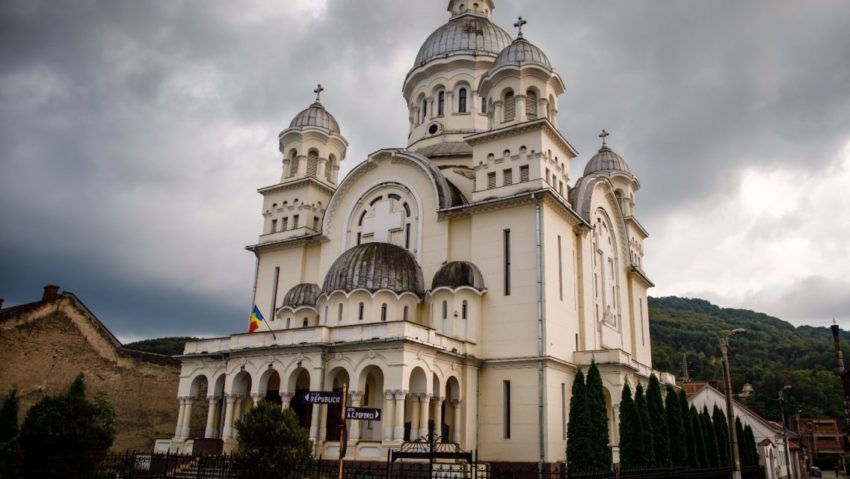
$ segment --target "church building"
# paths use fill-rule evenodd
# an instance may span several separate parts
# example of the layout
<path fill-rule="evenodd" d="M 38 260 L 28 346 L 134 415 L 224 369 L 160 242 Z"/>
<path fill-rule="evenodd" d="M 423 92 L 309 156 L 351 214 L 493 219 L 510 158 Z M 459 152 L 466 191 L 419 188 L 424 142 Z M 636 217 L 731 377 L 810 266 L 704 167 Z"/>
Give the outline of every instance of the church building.
<path fill-rule="evenodd" d="M 554 463 L 565 459 L 570 393 L 575 374 L 595 360 L 602 373 L 608 406 L 611 443 L 616 461 L 620 392 L 626 381 L 645 383 L 653 372 L 646 295 L 652 284 L 643 270 L 644 242 L 648 234 L 636 218 L 636 194 L 641 185 L 623 158 L 608 147 L 603 130 L 601 149 L 586 162 L 581 178 L 570 178 L 569 170 L 579 155 L 558 128 L 558 101 L 567 86 L 544 52 L 527 37 L 520 17 L 515 36 L 492 22 L 494 0 L 450 0 L 448 21 L 426 38 L 403 82 L 402 94 L 409 110 L 407 146 L 376 150 L 366 158 L 346 159 L 348 140 L 316 88 L 316 101 L 299 113 L 279 136 L 281 175 L 262 189 L 264 226 L 256 244 L 247 247 L 257 258 L 253 301 L 265 320 L 257 331 L 188 343 L 182 356 L 178 423 L 170 448 L 186 452 L 197 438 L 221 439 L 226 451 L 236 447 L 234 422 L 262 399 L 293 409 L 315 443 L 317 457 L 335 459 L 340 452 L 339 406 L 306 404 L 306 391 L 339 391 L 347 384 L 349 405 L 382 409 L 380 421 L 349 421 L 347 459 L 385 461 L 388 451 L 425 435 L 432 420 L 439 440 L 479 454 L 480 461 Z M 345 178 L 338 177 L 343 160 L 358 163 Z M 199 407 L 206 411 L 204 424 L 192 424 Z M 671 375 L 657 373 L 664 384 L 674 382 Z"/>

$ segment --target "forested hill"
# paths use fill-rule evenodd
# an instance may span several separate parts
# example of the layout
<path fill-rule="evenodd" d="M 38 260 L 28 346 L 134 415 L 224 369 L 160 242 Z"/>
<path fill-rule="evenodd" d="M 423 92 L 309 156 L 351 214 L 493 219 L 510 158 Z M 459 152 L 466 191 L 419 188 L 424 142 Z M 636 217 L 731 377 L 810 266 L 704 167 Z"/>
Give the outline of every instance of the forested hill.
<path fill-rule="evenodd" d="M 756 393 L 746 404 L 769 419 L 779 420 L 778 391 L 786 384 L 792 385 L 787 410 L 791 412 L 802 410 L 802 416 L 832 417 L 839 418 L 843 416 L 839 381 L 835 372 L 836 364 L 831 333 L 827 327 L 794 326 L 777 318 L 748 310 L 721 308 L 704 300 L 673 297 L 649 298 L 649 307 L 654 368 L 682 377 L 684 355 L 687 359 L 691 379 L 717 381 L 722 386 L 722 372 L 720 366 L 719 338 L 723 332 L 742 327 L 746 332 L 733 336 L 730 341 L 732 356 L 733 389 L 739 393 L 745 382 L 752 383 Z M 127 348 L 173 355 L 182 353 L 185 341 L 194 338 L 159 338 L 127 344 Z M 842 331 L 841 338 L 845 356 L 850 366 L 850 332 Z"/>
<path fill-rule="evenodd" d="M 748 405 L 767 418 L 777 420 L 779 416 L 778 392 L 786 383 L 792 386 L 787 407 L 790 412 L 801 410 L 802 416 L 843 417 L 843 412 L 832 337 L 830 328 L 805 326 L 795 327 L 789 323 L 762 313 L 739 309 L 720 308 L 704 300 L 673 297 L 649 298 L 650 325 L 653 351 L 653 365 L 656 369 L 669 371 L 680 377 L 683 373 L 683 356 L 687 358 L 688 369 L 691 379 L 716 381 L 722 385 L 722 371 L 720 365 L 719 339 L 723 331 L 744 328 L 747 332 L 736 334 L 730 340 L 733 391 L 740 392 L 744 382 L 752 383 L 756 394 L 748 401 Z M 841 331 L 841 339 L 844 355 L 850 361 L 850 332 Z"/>

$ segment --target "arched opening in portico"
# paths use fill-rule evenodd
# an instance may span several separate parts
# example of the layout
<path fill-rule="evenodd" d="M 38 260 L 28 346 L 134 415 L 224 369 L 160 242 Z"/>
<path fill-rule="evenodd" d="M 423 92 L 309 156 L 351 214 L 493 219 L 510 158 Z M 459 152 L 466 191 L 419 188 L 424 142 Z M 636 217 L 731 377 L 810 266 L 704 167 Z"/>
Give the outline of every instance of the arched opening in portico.
<path fill-rule="evenodd" d="M 341 404 L 330 404 L 326 406 L 325 427 L 325 439 L 329 441 L 339 441 L 341 428 Z M 350 383 L 348 373 L 344 368 L 335 368 L 330 374 L 332 391 L 340 393 L 344 392 L 342 387 Z"/>
<path fill-rule="evenodd" d="M 391 417 L 387 416 L 388 411 L 384 406 L 384 376 L 382 370 L 377 366 L 369 366 L 362 371 L 359 379 L 361 397 L 359 406 L 364 407 L 382 409 L 382 419 L 379 421 L 366 421 L 360 422 L 359 432 L 361 441 L 381 441 L 384 427 L 384 420 L 388 421 L 392 421 Z"/>
<path fill-rule="evenodd" d="M 297 368 L 290 376 L 287 390 L 294 393 L 291 398 L 289 406 L 297 416 L 299 425 L 309 430 L 311 426 L 312 418 L 312 404 L 308 403 L 304 400 L 304 396 L 310 390 L 310 376 L 308 371 L 303 368 Z"/>
<path fill-rule="evenodd" d="M 240 371 L 234 378 L 231 390 L 231 394 L 235 396 L 233 419 L 233 424 L 240 420 L 253 406 L 253 400 L 251 396 L 252 379 L 249 373 L 245 371 Z"/>
<path fill-rule="evenodd" d="M 424 371 L 420 367 L 416 367 L 411 372 L 409 383 L 409 392 L 406 397 L 405 404 L 404 440 L 409 441 L 419 439 L 422 435 L 427 433 L 427 421 L 423 432 L 422 424 L 423 408 L 425 412 L 424 414 L 427 418 L 427 405 L 424 409 L 421 403 L 423 398 L 427 392 L 427 378 Z"/>
<path fill-rule="evenodd" d="M 226 401 L 224 392 L 226 379 L 226 374 L 220 373 L 214 382 L 214 386 L 210 395 L 210 405 L 213 409 L 212 412 L 209 412 L 206 437 L 211 438 L 219 438 L 223 437 L 223 432 L 226 408 Z"/>
<path fill-rule="evenodd" d="M 281 383 L 280 374 L 275 370 L 270 368 L 261 377 L 259 382 L 260 390 L 259 388 L 260 399 L 279 405 L 283 404 L 280 395 Z"/>
<path fill-rule="evenodd" d="M 204 437 L 208 407 L 208 403 L 207 399 L 209 388 L 209 381 L 206 375 L 199 375 L 194 378 L 190 387 L 189 396 L 186 400 L 187 404 L 183 420 L 182 431 L 182 436 L 187 438 Z"/>
<path fill-rule="evenodd" d="M 460 443 L 460 423 L 461 419 L 460 388 L 457 378 L 453 376 L 446 381 L 445 392 L 445 400 L 443 406 L 443 417 L 444 424 L 442 434 L 445 442 L 449 442 Z"/>

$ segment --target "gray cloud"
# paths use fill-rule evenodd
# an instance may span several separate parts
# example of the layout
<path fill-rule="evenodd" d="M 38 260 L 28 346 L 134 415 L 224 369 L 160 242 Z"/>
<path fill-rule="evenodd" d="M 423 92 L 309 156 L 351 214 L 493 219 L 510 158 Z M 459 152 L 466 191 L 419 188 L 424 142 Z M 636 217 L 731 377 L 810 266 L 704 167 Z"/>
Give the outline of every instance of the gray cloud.
<path fill-rule="evenodd" d="M 310 2 L 76 1 L 9 0 L 0 5 L 0 180 L 0 294 L 11 303 L 32 300 L 45 282 L 57 282 L 80 295 L 119 335 L 130 336 L 194 333 L 224 334 L 242 328 L 253 276 L 253 258 L 241 248 L 254 241 L 260 226 L 258 187 L 274 182 L 279 174 L 275 137 L 295 113 L 310 103 L 315 82 L 327 86 L 324 98 L 351 144 L 346 170 L 380 147 L 405 145 L 407 114 L 401 94 L 401 84 L 421 42 L 446 19 L 443 2 L 349 1 Z M 850 135 L 850 11 L 841 0 L 804 3 L 786 1 L 582 2 L 498 2 L 494 19 L 507 30 L 518 14 L 528 18 L 527 37 L 545 50 L 568 83 L 560 108 L 561 128 L 583 155 L 571 166 L 574 179 L 598 147 L 597 132 L 603 127 L 615 132 L 610 141 L 641 178 L 638 213 L 650 231 L 664 231 L 667 236 L 651 238 L 650 255 L 660 255 L 676 233 L 665 226 L 675 214 L 706 212 L 740 188 L 739 175 L 748 168 L 817 172 L 829 169 Z M 753 293 L 753 302 L 780 316 L 800 320 L 818 317 L 826 310 L 792 308 L 789 302 Z M 757 241 L 774 242 L 803 228 L 796 210 L 788 220 L 763 220 Z M 676 292 L 677 270 L 649 256 L 650 273 L 667 280 L 661 289 Z M 720 224 L 703 224 L 704 234 L 722 238 L 733 233 Z M 850 318 L 850 306 L 832 302 L 839 312 Z"/>

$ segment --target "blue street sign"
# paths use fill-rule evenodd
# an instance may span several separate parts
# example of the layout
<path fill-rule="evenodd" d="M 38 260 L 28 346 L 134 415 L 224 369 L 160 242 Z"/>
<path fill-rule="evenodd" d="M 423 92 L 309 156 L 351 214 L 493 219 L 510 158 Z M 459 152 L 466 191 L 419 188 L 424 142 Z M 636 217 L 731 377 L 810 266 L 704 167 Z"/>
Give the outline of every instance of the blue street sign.
<path fill-rule="evenodd" d="M 346 407 L 345 418 L 349 420 L 377 421 L 381 419 L 381 409 L 360 407 Z"/>
<path fill-rule="evenodd" d="M 341 393 L 337 392 L 317 391 L 309 391 L 304 396 L 304 401 L 308 403 L 317 404 L 328 404 L 339 405 L 342 401 Z"/>

